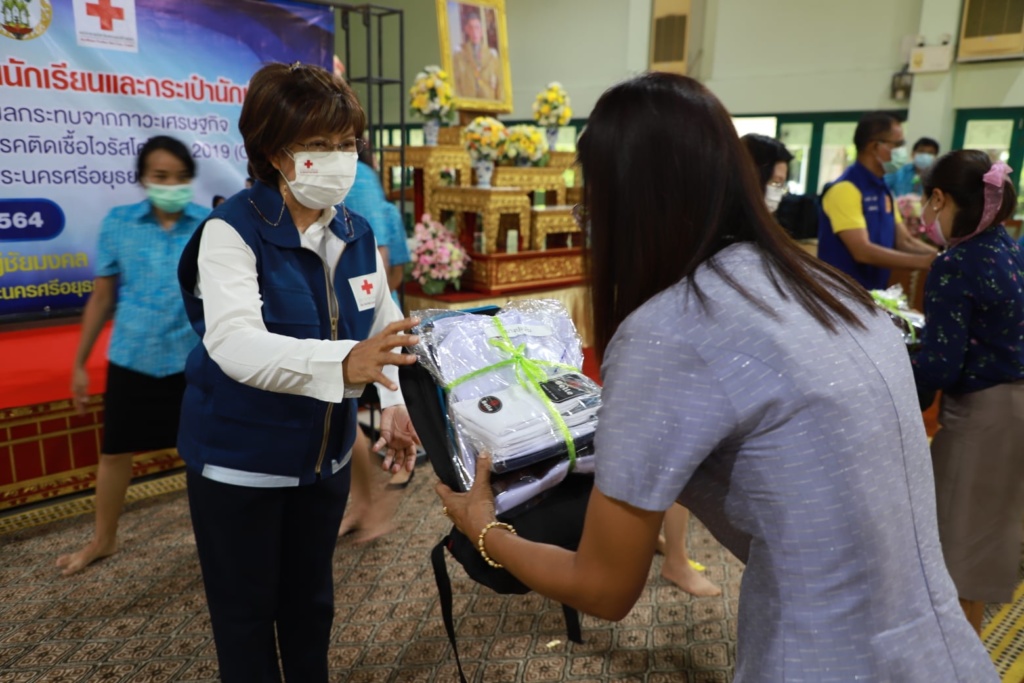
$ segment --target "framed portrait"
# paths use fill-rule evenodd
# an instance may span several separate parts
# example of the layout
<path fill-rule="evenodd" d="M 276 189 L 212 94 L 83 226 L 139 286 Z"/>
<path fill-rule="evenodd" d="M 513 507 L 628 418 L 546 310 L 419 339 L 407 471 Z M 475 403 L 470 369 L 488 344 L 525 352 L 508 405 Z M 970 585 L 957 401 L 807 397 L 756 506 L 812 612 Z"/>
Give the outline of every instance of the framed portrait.
<path fill-rule="evenodd" d="M 511 113 L 513 106 L 504 0 L 472 0 L 464 2 L 455 0 L 436 0 L 442 67 L 452 76 L 455 108 L 466 110 L 500 113 Z"/>

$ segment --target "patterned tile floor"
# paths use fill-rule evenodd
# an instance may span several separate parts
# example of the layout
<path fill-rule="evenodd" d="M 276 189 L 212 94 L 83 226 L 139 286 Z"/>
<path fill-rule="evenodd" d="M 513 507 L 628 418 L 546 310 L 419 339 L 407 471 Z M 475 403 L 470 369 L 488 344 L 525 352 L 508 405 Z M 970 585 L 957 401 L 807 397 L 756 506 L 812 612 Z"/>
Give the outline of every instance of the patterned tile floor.
<path fill-rule="evenodd" d="M 122 523 L 122 552 L 71 578 L 63 578 L 52 564 L 58 554 L 77 548 L 91 532 L 91 498 L 73 499 L 0 517 L 0 683 L 217 681 L 217 666 L 180 473 L 132 485 Z M 693 599 L 659 577 L 661 559 L 656 557 L 646 590 L 629 616 L 617 625 L 584 616 L 582 646 L 566 642 L 560 606 L 537 596 L 498 596 L 466 579 L 450 559 L 456 626 L 467 677 L 477 683 L 518 683 L 538 681 L 723 683 L 730 680 L 735 654 L 736 612 L 742 566 L 719 546 L 695 520 L 690 528 L 690 553 L 708 567 L 708 576 L 724 588 L 723 597 Z M 429 551 L 447 529 L 432 490 L 432 476 L 422 472 L 406 490 L 396 518 L 402 530 L 365 545 L 340 542 L 335 558 L 337 614 L 331 649 L 332 682 L 445 683 L 458 680 L 437 605 L 436 590 L 428 561 Z M 1016 604 L 988 609 L 985 639 L 1005 683 L 1018 683 L 1024 669 L 1024 583 Z"/>
<path fill-rule="evenodd" d="M 74 577 L 63 578 L 52 564 L 58 554 L 75 549 L 89 537 L 92 517 L 81 515 L 20 530 L 0 523 L 0 572 L 0 683 L 217 681 L 216 661 L 184 492 L 171 476 L 158 485 L 169 493 L 128 503 L 121 526 L 121 552 Z M 742 566 L 716 544 L 703 527 L 693 521 L 689 542 L 693 557 L 708 566 L 708 576 L 724 588 L 723 597 L 693 599 L 659 577 L 661 559 L 656 559 L 647 588 L 629 616 L 617 625 L 584 616 L 584 645 L 567 643 L 560 606 L 537 596 L 498 596 L 468 580 L 450 560 L 457 633 L 468 678 L 481 683 L 515 683 L 539 681 L 723 683 L 730 680 L 735 654 L 736 612 Z M 333 682 L 450 682 L 458 680 L 437 605 L 436 591 L 428 559 L 430 549 L 447 529 L 432 489 L 432 477 L 423 471 L 409 486 L 397 515 L 401 530 L 364 546 L 341 541 L 335 557 L 336 621 L 330 654 Z"/>

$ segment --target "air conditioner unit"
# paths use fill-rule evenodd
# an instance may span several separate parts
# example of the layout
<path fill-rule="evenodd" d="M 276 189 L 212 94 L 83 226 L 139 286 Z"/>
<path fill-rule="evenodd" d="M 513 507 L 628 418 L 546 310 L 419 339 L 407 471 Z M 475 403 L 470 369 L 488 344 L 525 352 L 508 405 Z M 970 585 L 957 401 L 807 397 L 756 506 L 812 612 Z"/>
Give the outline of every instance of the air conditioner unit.
<path fill-rule="evenodd" d="M 652 25 L 651 30 L 649 68 L 653 71 L 662 71 L 687 75 L 689 40 L 692 31 L 691 10 L 691 0 L 655 0 L 652 4 Z"/>
<path fill-rule="evenodd" d="M 958 54 L 958 62 L 1000 59 L 1020 58 L 1024 57 L 1024 0 L 965 0 Z"/>

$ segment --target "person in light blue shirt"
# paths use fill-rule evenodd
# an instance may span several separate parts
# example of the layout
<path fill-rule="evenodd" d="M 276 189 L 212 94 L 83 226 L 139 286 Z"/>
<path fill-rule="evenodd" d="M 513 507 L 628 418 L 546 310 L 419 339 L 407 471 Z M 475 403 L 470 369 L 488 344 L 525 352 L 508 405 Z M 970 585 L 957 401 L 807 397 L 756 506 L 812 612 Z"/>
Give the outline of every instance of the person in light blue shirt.
<path fill-rule="evenodd" d="M 379 179 L 373 167 L 372 153 L 368 147 L 361 152 L 355 182 L 345 202 L 346 207 L 365 218 L 370 224 L 387 270 L 389 286 L 396 304 L 401 304 L 396 294 L 404 276 L 404 264 L 409 262 L 410 258 L 406 240 L 405 228 L 399 211 L 385 196 Z"/>
<path fill-rule="evenodd" d="M 138 153 L 137 172 L 148 198 L 141 202 L 113 208 L 101 223 L 93 291 L 83 312 L 81 337 L 74 363 L 71 390 L 76 407 L 81 414 L 88 401 L 90 380 L 85 365 L 105 322 L 113 315 L 114 323 L 108 351 L 109 362 L 104 403 L 104 435 L 97 473 L 95 534 L 89 543 L 79 551 L 58 557 L 57 564 L 67 576 L 117 551 L 116 531 L 119 515 L 131 477 L 133 452 L 175 448 L 184 382 L 185 357 L 199 340 L 186 317 L 177 282 L 178 261 L 186 243 L 210 211 L 191 202 L 196 165 L 184 143 L 169 136 L 149 138 Z"/>
<path fill-rule="evenodd" d="M 353 535 L 357 542 L 366 542 L 390 532 L 393 527 L 392 519 L 400 499 L 395 493 L 410 482 L 414 473 L 403 471 L 392 475 L 390 480 L 380 481 L 378 458 L 371 451 L 370 438 L 359 429 L 353 449 L 352 460 L 352 481 L 348 505 L 339 530 L 339 536 Z M 371 228 L 384 264 L 393 301 L 401 308 L 397 291 L 404 276 L 404 264 L 410 260 L 401 213 L 386 197 L 375 168 L 372 150 L 367 144 L 360 152 L 355 181 L 344 202 L 346 208 L 366 219 Z M 367 397 L 363 405 L 376 403 L 376 399 Z"/>
<path fill-rule="evenodd" d="M 931 138 L 923 137 L 916 141 L 912 149 L 912 156 L 911 163 L 905 164 L 896 170 L 885 175 L 884 180 L 896 198 L 909 194 L 921 195 L 922 191 L 921 175 L 929 170 L 935 162 L 940 150 L 939 142 Z"/>

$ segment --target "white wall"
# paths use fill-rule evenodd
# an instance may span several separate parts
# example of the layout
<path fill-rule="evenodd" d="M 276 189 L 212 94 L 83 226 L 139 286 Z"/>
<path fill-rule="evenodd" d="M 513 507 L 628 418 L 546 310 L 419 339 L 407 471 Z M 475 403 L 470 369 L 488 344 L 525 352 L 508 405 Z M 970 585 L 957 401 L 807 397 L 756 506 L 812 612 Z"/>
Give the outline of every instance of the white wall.
<path fill-rule="evenodd" d="M 533 98 L 552 81 L 561 81 L 568 89 L 576 116 L 585 117 L 602 92 L 612 84 L 647 69 L 651 0 L 506 0 L 506 10 L 514 111 L 502 118 L 531 119 Z M 408 88 L 418 71 L 428 64 L 441 64 L 435 0 L 386 0 L 379 4 L 405 11 L 405 76 Z M 358 28 L 353 32 L 354 40 L 350 72 L 362 76 L 365 45 L 362 41 L 363 29 Z M 386 121 L 398 122 L 398 106 L 407 106 L 407 95 L 391 88 L 385 103 Z M 385 70 L 395 66 L 397 31 L 387 30 L 385 34 Z M 341 55 L 342 33 L 338 32 L 338 50 Z M 366 91 L 357 88 L 362 99 Z"/>
<path fill-rule="evenodd" d="M 576 116 L 586 116 L 602 93 L 613 84 L 643 71 L 647 68 L 651 10 L 651 0 L 506 0 L 513 88 L 514 110 L 510 117 L 516 119 L 531 118 L 533 98 L 551 81 L 560 81 L 569 93 Z"/>
<path fill-rule="evenodd" d="M 901 46 L 905 36 L 918 34 L 922 0 L 712 0 L 709 4 L 709 19 L 703 43 L 710 62 L 703 65 L 701 77 L 734 114 L 891 109 L 906 105 L 889 99 L 890 77 L 902 67 Z"/>
<path fill-rule="evenodd" d="M 1000 107 L 1024 107 L 1024 63 L 1020 60 L 954 65 L 953 83 L 954 93 L 953 103 L 956 108 Z"/>
<path fill-rule="evenodd" d="M 903 38 L 922 32 L 932 44 L 941 32 L 958 33 L 959 0 L 704 0 L 703 33 L 692 38 L 703 50 L 691 62 L 691 74 L 705 82 L 735 115 L 770 113 L 888 109 L 908 107 L 908 103 L 889 99 L 890 77 L 903 66 Z M 503 118 L 530 118 L 532 98 L 551 80 L 561 80 L 571 95 L 576 116 L 585 117 L 601 93 L 612 84 L 646 69 L 649 46 L 651 0 L 506 0 L 515 111 Z M 914 88 L 925 106 L 911 107 L 911 125 L 918 119 L 926 130 L 908 130 L 908 136 L 930 133 L 947 141 L 951 133 L 951 111 L 939 120 L 926 115 L 935 107 L 956 108 L 1024 106 L 1024 62 L 1019 60 L 973 64 L 954 64 L 950 74 L 918 77 Z M 405 10 L 405 63 L 407 84 L 423 66 L 440 62 L 435 0 L 388 0 L 383 4 Z M 386 103 L 387 121 L 397 121 L 398 106 L 406 107 L 407 96 L 394 89 Z M 397 34 L 385 32 L 385 63 L 392 66 Z M 360 67 L 362 43 L 356 40 L 352 69 Z M 939 86 L 952 91 L 941 99 L 925 96 Z"/>

